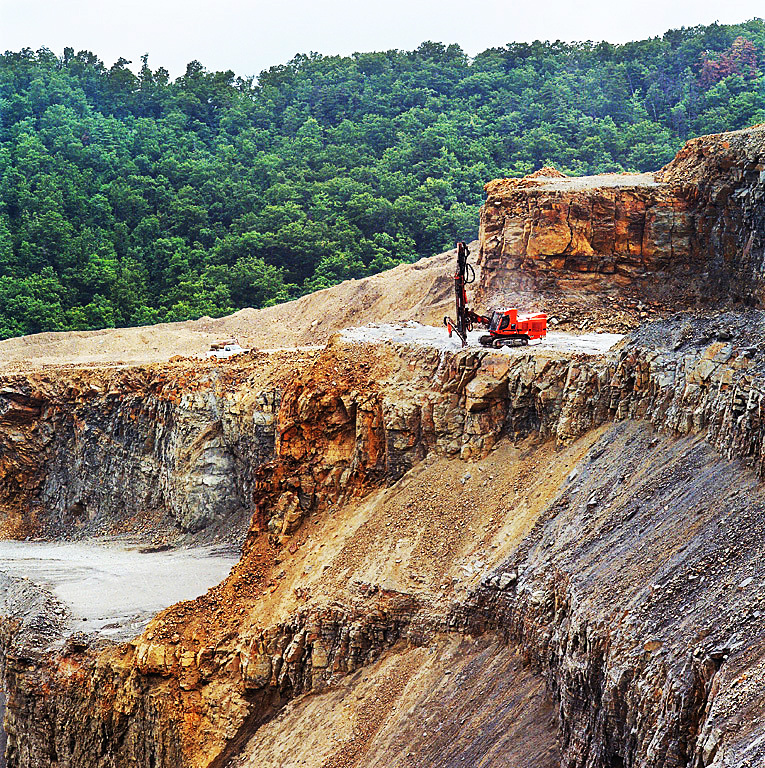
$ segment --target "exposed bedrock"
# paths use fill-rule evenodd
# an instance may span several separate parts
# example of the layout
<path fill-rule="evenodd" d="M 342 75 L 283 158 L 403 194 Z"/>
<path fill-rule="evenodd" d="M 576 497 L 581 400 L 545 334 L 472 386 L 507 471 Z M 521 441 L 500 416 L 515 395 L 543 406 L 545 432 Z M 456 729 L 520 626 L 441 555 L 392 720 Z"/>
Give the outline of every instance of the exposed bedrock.
<path fill-rule="evenodd" d="M 203 632 L 186 633 L 174 623 L 191 613 L 222 609 L 210 601 L 180 606 L 173 617 L 173 635 L 168 635 L 169 618 L 154 623 L 147 636 L 124 646 L 89 649 L 87 641 L 70 640 L 62 651 L 31 661 L 20 642 L 12 644 L 5 660 L 5 687 L 11 694 L 8 703 L 8 766 L 195 766 L 222 765 L 241 748 L 245 738 L 289 699 L 308 690 L 321 690 L 325 679 L 337 678 L 375 660 L 398 640 L 412 613 L 411 598 L 390 596 L 371 600 L 369 606 L 315 608 L 297 612 L 286 622 L 261 631 L 250 628 L 237 632 L 218 633 L 206 645 Z M 221 626 L 230 623 L 230 616 L 220 620 Z"/>
<path fill-rule="evenodd" d="M 533 667 L 542 671 L 558 705 L 562 766 L 758 766 L 765 758 L 762 729 L 765 622 L 762 610 L 765 595 L 760 566 L 765 498 L 756 478 L 732 464 L 713 458 L 709 446 L 697 438 L 659 439 L 642 425 L 625 421 L 599 439 L 514 556 L 484 577 L 482 587 L 454 612 L 453 624 L 477 631 L 501 627 L 522 650 Z"/>
<path fill-rule="evenodd" d="M 256 365 L 258 381 L 252 380 L 253 367 L 218 367 L 183 363 L 160 368 L 76 369 L 5 376 L 0 394 L 0 508 L 3 514 L 2 527 L 6 535 L 74 536 L 89 533 L 144 533 L 151 531 L 166 535 L 247 527 L 255 468 L 273 455 L 275 413 L 278 408 L 282 377 L 291 375 L 289 361 L 277 377 L 272 369 L 279 363 L 269 360 Z"/>
<path fill-rule="evenodd" d="M 178 456 L 156 445 L 192 446 L 219 419 L 240 489 L 237 502 L 255 513 L 242 560 L 225 582 L 194 602 L 179 605 L 159 615 L 140 638 L 119 646 L 90 645 L 86 639 L 30 652 L 9 623 L 5 657 L 9 765 L 27 768 L 130 766 L 223 766 L 236 756 L 249 759 L 246 744 L 287 702 L 304 693 L 330 692 L 360 669 L 415 648 L 445 648 L 451 633 L 500 633 L 532 664 L 521 690 L 528 692 L 543 678 L 557 714 L 559 746 L 546 742 L 538 748 L 570 768 L 758 765 L 755 719 L 761 711 L 763 634 L 760 554 L 763 531 L 761 402 L 765 393 L 764 322 L 760 312 L 698 320 L 686 315 L 647 326 L 606 357 L 535 350 L 441 352 L 392 344 L 347 344 L 337 337 L 319 357 L 280 380 L 267 380 L 252 361 L 228 367 L 214 398 L 207 380 L 166 377 L 164 385 L 91 395 L 113 403 L 108 421 L 73 400 L 102 435 L 87 471 L 116 470 L 110 450 L 125 458 L 126 434 L 135 434 L 138 457 L 146 450 L 146 431 L 126 432 L 129 403 L 138 422 L 150 423 L 146 403 L 173 402 L 169 414 L 159 405 L 150 456 Z M 69 451 L 77 434 L 66 420 L 46 442 L 34 442 L 57 417 L 41 386 L 15 379 L 12 399 L 23 415 L 3 421 L 2 439 L 22 445 L 39 490 L 57 474 L 55 439 Z M 260 393 L 279 391 L 271 439 L 261 438 Z M 206 415 L 187 434 L 177 408 Z M 190 387 L 198 401 L 169 396 Z M 39 467 L 25 441 L 42 447 Z M 162 463 L 155 463 L 155 483 L 161 486 Z M 135 374 L 92 372 L 95 378 Z"/>
<path fill-rule="evenodd" d="M 578 310 L 594 314 L 603 325 L 610 322 L 605 299 L 617 295 L 668 309 L 723 302 L 762 306 L 765 292 L 765 126 L 690 140 L 671 163 L 655 174 L 618 174 L 569 179 L 548 168 L 523 179 L 499 179 L 486 184 L 487 199 L 481 214 L 479 262 L 482 268 L 477 293 L 477 303 L 493 305 L 509 302 L 542 305 L 558 315 Z"/>

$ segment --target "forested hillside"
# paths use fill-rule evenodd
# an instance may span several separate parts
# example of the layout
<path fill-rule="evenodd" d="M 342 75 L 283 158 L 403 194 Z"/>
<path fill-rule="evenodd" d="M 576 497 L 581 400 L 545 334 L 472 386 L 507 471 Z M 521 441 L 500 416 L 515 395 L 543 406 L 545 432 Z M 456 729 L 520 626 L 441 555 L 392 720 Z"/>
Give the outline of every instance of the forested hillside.
<path fill-rule="evenodd" d="M 349 57 L 299 56 L 250 80 L 227 72 L 209 72 L 196 61 L 175 82 L 144 58 L 137 76 L 122 59 L 109 68 L 91 53 L 66 49 L 61 57 L 47 50 L 5 53 L 0 65 L 0 338 L 38 331 L 139 324 L 223 314 L 243 306 L 261 306 L 436 252 L 476 235 L 483 183 L 500 175 L 522 175 L 548 163 L 570 174 L 657 169 L 671 158 L 686 137 L 765 122 L 765 24 L 760 19 L 739 25 L 674 30 L 659 38 L 621 45 L 582 43 L 511 44 L 468 59 L 458 46 L 425 43 L 413 52 L 362 53 Z"/>

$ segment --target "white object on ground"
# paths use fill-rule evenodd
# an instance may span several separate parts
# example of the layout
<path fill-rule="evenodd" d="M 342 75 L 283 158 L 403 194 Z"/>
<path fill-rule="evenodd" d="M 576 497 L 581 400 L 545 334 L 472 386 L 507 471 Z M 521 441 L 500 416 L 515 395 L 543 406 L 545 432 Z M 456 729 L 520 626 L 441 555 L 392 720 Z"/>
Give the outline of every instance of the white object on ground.
<path fill-rule="evenodd" d="M 228 358 L 237 355 L 248 353 L 250 349 L 243 348 L 238 344 L 227 344 L 221 349 L 208 351 L 206 357 L 209 358 L 215 357 L 221 359 Z"/>

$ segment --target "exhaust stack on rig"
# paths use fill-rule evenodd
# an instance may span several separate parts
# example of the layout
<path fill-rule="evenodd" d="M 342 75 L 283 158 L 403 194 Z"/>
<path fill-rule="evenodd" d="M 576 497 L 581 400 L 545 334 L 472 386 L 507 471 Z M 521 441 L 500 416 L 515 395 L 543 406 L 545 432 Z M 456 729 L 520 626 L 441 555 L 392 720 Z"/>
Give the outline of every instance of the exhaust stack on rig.
<path fill-rule="evenodd" d="M 469 250 L 465 242 L 458 242 L 457 247 L 457 269 L 454 276 L 455 283 L 456 321 L 447 316 L 443 320 L 451 338 L 453 331 L 460 338 L 463 347 L 468 346 L 467 333 L 473 330 L 473 325 L 481 325 L 487 328 L 489 332 L 478 339 L 482 345 L 497 348 L 504 346 L 520 346 L 527 345 L 531 339 L 541 339 L 546 336 L 547 324 L 547 317 L 545 313 L 519 315 L 517 308 L 493 311 L 490 316 L 479 315 L 467 307 L 466 285 L 475 282 L 475 272 L 472 266 L 468 264 Z"/>

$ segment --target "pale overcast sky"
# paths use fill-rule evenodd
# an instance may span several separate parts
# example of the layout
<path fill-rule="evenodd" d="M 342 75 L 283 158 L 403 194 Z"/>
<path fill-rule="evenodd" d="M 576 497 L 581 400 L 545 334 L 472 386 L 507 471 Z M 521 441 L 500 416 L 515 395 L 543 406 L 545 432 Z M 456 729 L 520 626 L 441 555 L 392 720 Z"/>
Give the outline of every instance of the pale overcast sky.
<path fill-rule="evenodd" d="M 173 77 L 183 73 L 187 62 L 197 58 L 210 70 L 232 69 L 238 75 L 254 75 L 275 64 L 285 63 L 296 53 L 348 54 L 358 51 L 416 48 L 424 40 L 459 43 L 469 55 L 510 42 L 540 39 L 625 41 L 659 35 L 670 28 L 712 23 L 734 23 L 765 15 L 764 0 L 620 0 L 546 0 L 539 2 L 504 0 L 441 0 L 435 3 L 418 0 L 287 0 L 280 2 L 269 0 L 0 0 L 0 50 L 46 47 L 60 55 L 65 46 L 93 51 L 110 66 L 120 55 L 137 63 L 141 55 L 148 52 L 150 67 L 165 66 Z"/>

